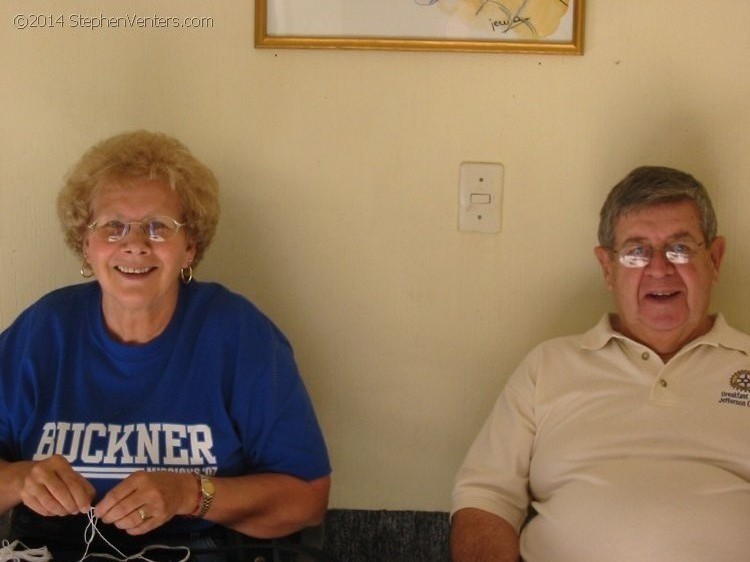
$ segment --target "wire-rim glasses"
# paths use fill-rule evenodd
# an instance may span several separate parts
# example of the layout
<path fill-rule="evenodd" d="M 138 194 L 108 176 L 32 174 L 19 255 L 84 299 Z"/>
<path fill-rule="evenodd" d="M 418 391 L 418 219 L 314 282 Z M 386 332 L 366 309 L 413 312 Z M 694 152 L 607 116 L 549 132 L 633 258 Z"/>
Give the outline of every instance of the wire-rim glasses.
<path fill-rule="evenodd" d="M 666 260 L 675 265 L 685 265 L 689 263 L 705 244 L 705 242 L 698 243 L 690 240 L 671 243 L 657 249 L 649 245 L 638 243 L 628 244 L 619 250 L 612 250 L 613 253 L 617 255 L 620 263 L 627 268 L 642 268 L 648 265 L 652 260 L 655 252 L 659 251 L 663 252 Z"/>
<path fill-rule="evenodd" d="M 103 221 L 95 221 L 86 226 L 101 240 L 112 243 L 118 242 L 124 239 L 130 231 L 132 225 L 137 225 L 140 229 L 141 233 L 152 242 L 164 242 L 168 241 L 176 236 L 180 228 L 186 225 L 186 223 L 181 223 L 170 217 L 164 216 L 155 216 L 139 221 L 123 221 L 115 219 Z"/>

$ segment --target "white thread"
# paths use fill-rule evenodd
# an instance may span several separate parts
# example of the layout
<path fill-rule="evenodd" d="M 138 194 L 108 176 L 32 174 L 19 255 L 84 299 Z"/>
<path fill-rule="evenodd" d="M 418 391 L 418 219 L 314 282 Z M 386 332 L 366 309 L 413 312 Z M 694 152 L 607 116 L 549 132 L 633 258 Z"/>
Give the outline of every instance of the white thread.
<path fill-rule="evenodd" d="M 88 513 L 89 522 L 84 533 L 84 540 L 86 544 L 86 548 L 83 555 L 77 562 L 82 562 L 90 557 L 99 558 L 104 558 L 120 562 L 127 562 L 140 559 L 146 562 L 157 562 L 145 556 L 149 551 L 162 549 L 162 550 L 185 551 L 185 556 L 176 562 L 187 562 L 190 556 L 190 549 L 186 546 L 149 545 L 139 552 L 130 556 L 125 555 L 105 538 L 97 528 L 98 519 L 94 514 L 93 508 L 91 508 Z M 89 553 L 90 546 L 97 534 L 110 548 L 112 548 L 120 557 L 105 553 Z"/>
<path fill-rule="evenodd" d="M 47 562 L 51 560 L 51 555 L 46 547 L 31 549 L 21 542 L 17 540 L 10 542 L 4 539 L 0 548 L 0 562 L 19 562 L 23 561 L 36 562 Z M 20 546 L 23 550 L 17 550 Z"/>

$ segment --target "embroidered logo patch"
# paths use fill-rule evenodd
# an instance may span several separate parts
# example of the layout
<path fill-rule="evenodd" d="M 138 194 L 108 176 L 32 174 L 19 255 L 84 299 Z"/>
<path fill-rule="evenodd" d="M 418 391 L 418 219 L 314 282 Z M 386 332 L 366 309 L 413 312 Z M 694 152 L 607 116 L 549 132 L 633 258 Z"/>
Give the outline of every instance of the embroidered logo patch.
<path fill-rule="evenodd" d="M 750 391 L 750 371 L 746 370 L 739 370 L 732 375 L 730 379 L 730 386 L 734 389 L 740 391 Z"/>
<path fill-rule="evenodd" d="M 750 370 L 743 370 L 737 371 L 731 375 L 729 382 L 732 391 L 722 391 L 719 403 L 743 407 L 750 407 Z"/>

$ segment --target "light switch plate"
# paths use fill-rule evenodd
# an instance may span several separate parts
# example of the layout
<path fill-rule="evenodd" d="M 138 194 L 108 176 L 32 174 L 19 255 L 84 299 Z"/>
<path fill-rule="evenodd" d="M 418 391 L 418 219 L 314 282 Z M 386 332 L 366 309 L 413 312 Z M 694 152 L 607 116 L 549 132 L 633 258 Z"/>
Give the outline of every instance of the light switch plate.
<path fill-rule="evenodd" d="M 458 227 L 461 232 L 499 233 L 501 227 L 501 206 L 504 172 L 504 166 L 498 163 L 464 162 L 460 166 Z"/>

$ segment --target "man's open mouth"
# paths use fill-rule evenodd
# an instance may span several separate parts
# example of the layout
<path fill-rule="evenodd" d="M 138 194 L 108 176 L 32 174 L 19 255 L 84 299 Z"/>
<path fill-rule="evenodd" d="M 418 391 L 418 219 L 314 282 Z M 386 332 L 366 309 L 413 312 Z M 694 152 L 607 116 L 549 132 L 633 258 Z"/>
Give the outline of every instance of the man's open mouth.
<path fill-rule="evenodd" d="M 660 301 L 666 301 L 671 299 L 681 294 L 681 291 L 660 291 L 656 292 L 652 292 L 647 294 L 647 298 L 648 298 Z"/>

